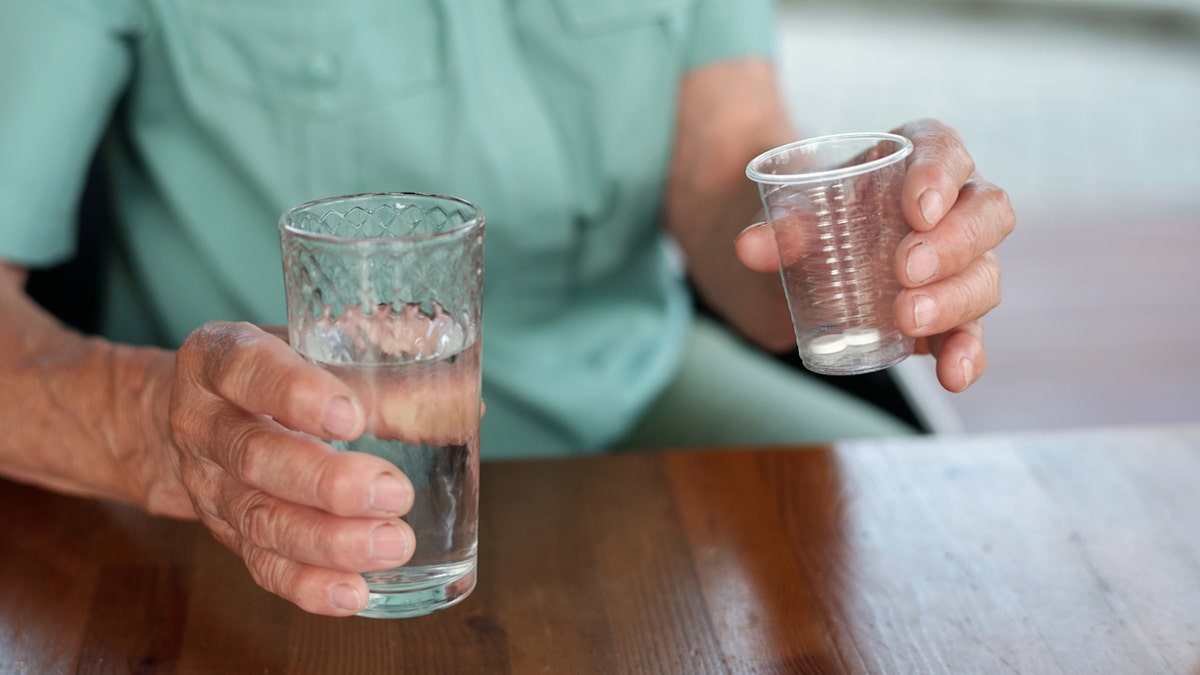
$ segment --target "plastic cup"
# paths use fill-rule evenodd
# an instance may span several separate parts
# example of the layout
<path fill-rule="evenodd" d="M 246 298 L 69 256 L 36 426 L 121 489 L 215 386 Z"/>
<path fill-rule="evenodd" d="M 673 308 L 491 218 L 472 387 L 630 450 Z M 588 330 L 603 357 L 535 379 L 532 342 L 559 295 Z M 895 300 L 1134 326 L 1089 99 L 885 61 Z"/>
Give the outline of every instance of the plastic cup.
<path fill-rule="evenodd" d="M 902 288 L 892 262 L 899 242 L 910 230 L 901 210 L 901 192 L 912 143 L 902 136 L 882 133 L 852 133 L 812 138 L 781 146 L 756 157 L 747 167 L 747 176 L 758 183 L 767 221 L 773 231 L 780 255 L 782 278 L 802 363 L 811 371 L 831 375 L 862 374 L 891 367 L 911 355 L 915 342 L 896 327 L 893 304 Z"/>

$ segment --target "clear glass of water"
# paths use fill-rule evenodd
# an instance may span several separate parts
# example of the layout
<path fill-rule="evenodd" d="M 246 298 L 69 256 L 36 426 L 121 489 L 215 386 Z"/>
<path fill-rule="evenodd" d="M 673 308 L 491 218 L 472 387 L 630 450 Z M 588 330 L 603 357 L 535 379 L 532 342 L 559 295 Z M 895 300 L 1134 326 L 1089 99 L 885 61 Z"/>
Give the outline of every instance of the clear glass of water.
<path fill-rule="evenodd" d="M 910 230 L 901 210 L 901 192 L 906 172 L 906 157 L 914 150 L 911 142 L 902 136 L 883 133 L 854 133 L 810 138 L 765 152 L 748 164 L 747 175 L 758 183 L 767 219 L 774 233 L 781 260 L 781 274 L 790 309 L 801 359 L 807 369 L 828 375 L 850 375 L 878 371 L 898 363 L 913 353 L 914 339 L 901 333 L 894 320 L 894 301 L 902 288 L 893 261 L 899 242 Z"/>
<path fill-rule="evenodd" d="M 332 371 L 353 387 L 370 411 L 366 433 L 355 441 L 333 443 L 338 449 L 370 453 L 387 459 L 407 475 L 415 489 L 414 508 L 404 517 L 416 535 L 416 552 L 406 565 L 389 570 L 364 573 L 371 595 L 362 616 L 392 618 L 424 615 L 460 602 L 475 587 L 478 505 L 480 392 L 480 360 L 484 214 L 472 204 L 453 197 L 415 193 L 374 193 L 328 198 L 300 205 L 284 213 L 280 221 L 290 344 L 308 360 Z"/>

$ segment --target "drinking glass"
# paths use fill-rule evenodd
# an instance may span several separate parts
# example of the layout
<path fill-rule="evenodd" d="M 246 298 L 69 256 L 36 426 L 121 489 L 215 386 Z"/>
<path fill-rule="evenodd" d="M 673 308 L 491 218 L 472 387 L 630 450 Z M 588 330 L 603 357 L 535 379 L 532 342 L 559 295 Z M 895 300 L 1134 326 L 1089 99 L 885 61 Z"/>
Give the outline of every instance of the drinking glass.
<path fill-rule="evenodd" d="M 300 205 L 285 212 L 279 222 L 291 344 L 305 358 L 339 376 L 355 390 L 369 412 L 367 432 L 357 440 L 332 442 L 338 449 L 370 453 L 389 460 L 410 479 L 416 499 L 405 519 L 416 535 L 415 553 L 407 564 L 390 570 L 364 573 L 371 595 L 362 616 L 387 618 L 424 615 L 459 602 L 475 587 L 476 570 L 480 397 L 480 359 L 484 216 L 473 204 L 457 198 L 419 193 L 375 193 L 328 198 Z"/>

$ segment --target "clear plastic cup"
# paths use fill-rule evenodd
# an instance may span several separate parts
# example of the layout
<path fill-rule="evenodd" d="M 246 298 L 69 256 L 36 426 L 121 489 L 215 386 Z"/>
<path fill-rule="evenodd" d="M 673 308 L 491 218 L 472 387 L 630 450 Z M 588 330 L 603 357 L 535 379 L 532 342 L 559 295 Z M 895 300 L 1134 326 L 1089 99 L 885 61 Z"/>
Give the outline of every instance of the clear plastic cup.
<path fill-rule="evenodd" d="M 800 356 L 805 367 L 821 374 L 848 375 L 877 371 L 899 363 L 913 353 L 914 339 L 902 333 L 895 324 L 893 302 L 902 288 L 892 262 L 898 243 L 910 230 L 901 210 L 901 192 L 912 143 L 902 136 L 883 133 L 854 133 L 811 138 L 776 148 L 757 157 L 747 167 L 747 176 L 758 183 L 768 223 L 773 230 L 780 254 L 781 274 L 791 313 Z"/>

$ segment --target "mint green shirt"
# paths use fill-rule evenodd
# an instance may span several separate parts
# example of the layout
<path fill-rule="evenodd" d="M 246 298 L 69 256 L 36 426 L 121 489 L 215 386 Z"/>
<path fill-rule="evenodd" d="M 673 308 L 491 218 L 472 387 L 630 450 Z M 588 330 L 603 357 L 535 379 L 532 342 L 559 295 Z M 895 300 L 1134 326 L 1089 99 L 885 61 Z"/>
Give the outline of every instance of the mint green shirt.
<path fill-rule="evenodd" d="M 660 220 L 680 78 L 688 69 L 724 59 L 768 54 L 770 0 L 29 0 L 0 7 L 0 258 L 31 266 L 52 264 L 73 252 L 73 208 L 90 158 L 102 140 L 118 213 L 117 254 L 108 291 L 106 334 L 118 340 L 176 346 L 204 320 L 244 320 L 262 324 L 286 323 L 277 222 L 283 209 L 314 198 L 367 191 L 415 190 L 457 195 L 477 203 L 487 215 L 484 317 L 484 458 L 598 451 L 624 434 L 675 374 L 690 323 L 690 302 L 679 272 L 671 265 Z"/>

